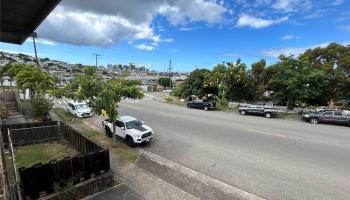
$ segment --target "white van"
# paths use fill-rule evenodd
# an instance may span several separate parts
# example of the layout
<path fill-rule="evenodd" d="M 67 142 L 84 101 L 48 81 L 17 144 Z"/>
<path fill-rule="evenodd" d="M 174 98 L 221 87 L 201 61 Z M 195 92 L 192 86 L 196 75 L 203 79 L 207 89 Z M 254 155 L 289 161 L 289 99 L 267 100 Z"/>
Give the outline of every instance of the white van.
<path fill-rule="evenodd" d="M 68 112 L 69 112 L 76 117 L 80 118 L 85 117 L 91 117 L 92 115 L 92 111 L 91 109 L 86 102 L 81 102 L 69 101 L 68 104 Z"/>

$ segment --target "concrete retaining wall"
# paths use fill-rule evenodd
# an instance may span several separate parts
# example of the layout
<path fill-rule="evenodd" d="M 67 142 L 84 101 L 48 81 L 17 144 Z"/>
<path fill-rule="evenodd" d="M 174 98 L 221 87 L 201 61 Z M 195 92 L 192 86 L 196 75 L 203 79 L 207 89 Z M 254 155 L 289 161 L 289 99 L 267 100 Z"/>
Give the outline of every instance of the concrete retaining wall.
<path fill-rule="evenodd" d="M 66 192 L 56 193 L 39 199 L 43 200 L 60 200 L 64 199 L 75 200 L 81 199 L 85 197 L 99 192 L 107 189 L 113 186 L 114 184 L 113 175 L 111 171 L 108 172 L 103 174 L 99 176 L 95 177 L 83 182 L 76 185 L 70 190 L 64 191 Z"/>
<path fill-rule="evenodd" d="M 173 185 L 198 198 L 203 199 L 233 200 L 263 200 L 263 199 L 253 194 L 247 192 L 235 187 L 222 182 L 216 179 L 207 176 L 196 171 L 190 169 L 159 156 L 148 152 L 143 152 L 140 157 L 136 163 L 137 166 L 143 169 Z"/>

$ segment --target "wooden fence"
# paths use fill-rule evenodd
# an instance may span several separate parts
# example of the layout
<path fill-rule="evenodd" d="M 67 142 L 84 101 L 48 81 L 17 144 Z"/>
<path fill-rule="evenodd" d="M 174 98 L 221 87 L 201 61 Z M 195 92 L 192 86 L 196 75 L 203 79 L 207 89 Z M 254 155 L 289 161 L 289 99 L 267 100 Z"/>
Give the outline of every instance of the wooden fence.
<path fill-rule="evenodd" d="M 61 122 L 60 126 L 60 130 L 63 137 L 63 138 L 67 141 L 73 146 L 80 152 L 85 154 L 86 153 L 94 152 L 103 150 L 104 148 L 87 137 L 82 133 L 78 130 L 75 129 L 69 125 L 67 125 Z"/>
<path fill-rule="evenodd" d="M 76 184 L 80 182 L 91 178 L 97 176 L 110 170 L 109 153 L 108 149 L 98 144 L 84 135 L 83 133 L 64 123 L 52 122 L 40 122 L 36 123 L 32 123 L 8 125 L 2 125 L 1 128 L 4 144 L 8 144 L 7 130 L 10 128 L 11 138 L 14 145 L 24 145 L 33 143 L 46 142 L 52 140 L 57 140 L 61 138 L 65 140 L 77 150 L 81 153 L 74 157 L 67 157 L 61 160 L 54 160 L 44 164 L 40 163 L 28 168 L 23 167 L 19 169 L 20 184 L 22 189 L 22 193 L 25 199 L 38 199 L 43 193 L 47 195 L 55 192 L 55 185 L 63 186 L 70 182 Z"/>
<path fill-rule="evenodd" d="M 43 192 L 47 195 L 56 192 L 54 188 L 58 186 L 63 187 L 69 187 L 69 184 L 76 184 L 109 171 L 110 169 L 109 156 L 109 152 L 107 149 L 96 152 L 93 152 L 86 154 L 79 155 L 71 158 L 70 157 L 57 161 L 52 161 L 48 163 L 44 164 L 40 163 L 28 168 L 20 168 L 19 171 L 23 195 L 24 195 L 25 199 L 38 199 Z"/>
<path fill-rule="evenodd" d="M 3 139 L 4 145 L 7 146 L 8 142 L 8 127 L 11 131 L 11 135 L 12 141 L 14 146 L 45 142 L 52 141 L 59 139 L 60 134 L 59 131 L 59 126 L 58 122 L 54 121 L 50 121 L 46 122 L 26 123 L 20 124 L 6 125 L 2 125 L 1 127 L 1 131 Z"/>

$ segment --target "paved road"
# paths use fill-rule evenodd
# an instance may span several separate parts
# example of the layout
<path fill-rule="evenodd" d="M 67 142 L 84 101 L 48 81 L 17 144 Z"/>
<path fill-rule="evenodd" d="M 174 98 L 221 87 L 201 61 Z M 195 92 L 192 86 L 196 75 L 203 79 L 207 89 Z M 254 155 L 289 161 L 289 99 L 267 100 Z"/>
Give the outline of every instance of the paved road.
<path fill-rule="evenodd" d="M 346 200 L 350 199 L 350 128 L 345 126 L 319 125 L 313 125 L 299 121 L 276 119 L 269 119 L 253 116 L 241 116 L 235 113 L 227 113 L 215 111 L 205 111 L 186 108 L 145 99 L 141 101 L 126 101 L 121 104 L 119 110 L 120 114 L 134 116 L 144 121 L 154 129 L 156 134 L 155 140 L 149 145 L 140 147 L 196 170 L 227 183 L 267 199 L 314 199 L 321 200 L 331 199 Z"/>

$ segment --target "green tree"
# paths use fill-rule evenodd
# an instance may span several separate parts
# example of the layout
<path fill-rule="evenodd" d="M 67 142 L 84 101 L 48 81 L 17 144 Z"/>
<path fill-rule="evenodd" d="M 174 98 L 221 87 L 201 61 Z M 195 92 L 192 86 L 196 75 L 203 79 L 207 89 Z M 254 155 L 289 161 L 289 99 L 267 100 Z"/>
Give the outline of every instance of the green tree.
<path fill-rule="evenodd" d="M 97 114 L 101 114 L 104 110 L 106 112 L 110 119 L 113 124 L 113 135 L 116 135 L 115 124 L 117 118 L 118 112 L 117 110 L 119 102 L 123 99 L 128 98 L 139 99 L 143 98 L 143 92 L 136 86 L 139 85 L 139 82 L 123 80 L 121 78 L 116 80 L 110 80 L 102 84 L 102 89 L 98 93 L 94 102 L 95 105 L 94 110 Z"/>
<path fill-rule="evenodd" d="M 263 96 L 264 91 L 265 93 L 266 87 L 266 61 L 263 59 L 261 59 L 261 60 L 257 62 L 252 64 L 252 68 L 251 72 L 249 76 L 249 85 L 250 85 L 249 89 L 253 100 L 262 100 Z"/>
<path fill-rule="evenodd" d="M 208 76 L 210 72 L 209 70 L 205 69 L 196 69 L 189 74 L 187 78 L 181 85 L 181 93 L 177 93 L 177 95 L 184 98 L 185 97 L 187 97 L 191 95 L 195 95 L 201 98 L 201 97 L 206 96 L 208 91 L 204 84 L 205 80 Z"/>
<path fill-rule="evenodd" d="M 286 104 L 288 108 L 292 108 L 297 103 L 302 103 L 298 102 L 300 94 L 302 94 L 299 73 L 297 72 L 298 60 L 294 59 L 292 56 L 288 57 L 282 55 L 279 57 L 280 61 L 274 67 L 276 71 L 269 81 L 269 86 L 273 91 L 273 99 L 275 103 L 280 104 Z"/>
<path fill-rule="evenodd" d="M 12 81 L 14 78 L 18 87 L 18 88 L 24 91 L 28 88 L 30 92 L 30 96 L 32 97 L 38 94 L 38 95 L 42 95 L 46 93 L 46 91 L 53 89 L 58 81 L 59 80 L 55 77 L 51 76 L 47 73 L 36 67 L 37 66 L 22 64 L 8 64 L 1 69 L 0 74 L 3 75 L 5 74 L 11 77 Z"/>
<path fill-rule="evenodd" d="M 207 76 L 204 82 L 206 88 L 211 91 L 212 94 L 216 95 L 221 99 L 225 98 L 226 78 L 227 71 L 227 67 L 226 63 L 220 63 L 222 64 L 217 64 L 209 74 L 207 74 Z"/>
<path fill-rule="evenodd" d="M 328 102 L 332 99 L 338 100 L 350 98 L 349 85 L 350 87 L 350 76 L 349 78 L 350 70 L 350 46 L 345 46 L 334 43 L 330 43 L 327 47 L 321 48 L 310 49 L 303 53 L 300 57 L 307 58 L 309 63 L 312 68 L 322 69 L 325 73 L 328 80 L 328 84 L 324 86 L 321 97 L 318 101 L 324 102 Z"/>
<path fill-rule="evenodd" d="M 239 58 L 235 63 L 231 62 L 227 62 L 227 72 L 225 84 L 226 94 L 226 98 L 229 100 L 239 101 L 245 99 L 243 100 L 248 100 L 252 99 L 251 94 L 248 89 L 249 85 L 248 84 L 248 74 L 246 70 L 246 66 Z"/>
<path fill-rule="evenodd" d="M 133 81 L 121 79 L 116 79 L 105 81 L 103 81 L 93 68 L 89 67 L 84 68 L 84 73 L 74 77 L 64 88 L 56 90 L 51 94 L 59 98 L 63 97 L 67 97 L 75 100 L 80 101 L 88 99 L 93 106 L 93 111 L 98 114 L 102 114 L 103 111 L 105 111 L 109 117 L 113 124 L 113 132 L 115 136 L 115 123 L 118 114 L 117 109 L 120 101 L 126 98 L 131 98 L 138 99 L 143 97 L 143 93 L 139 87 L 136 87 L 141 84 L 139 81 Z"/>
<path fill-rule="evenodd" d="M 295 58 L 291 56 L 287 57 L 282 55 L 280 58 L 280 62 L 273 66 L 275 72 L 269 81 L 269 86 L 273 91 L 273 99 L 275 103 L 284 104 L 289 108 L 293 108 L 296 104 L 300 105 L 304 104 L 309 105 L 313 105 L 318 104 L 318 100 L 322 97 L 323 88 L 328 84 L 328 80 L 325 73 L 322 69 L 310 67 L 308 60 L 304 57 L 299 58 Z"/>
<path fill-rule="evenodd" d="M 58 80 L 54 77 L 43 71 L 41 69 L 34 66 L 28 66 L 21 69 L 23 70 L 17 71 L 17 72 L 15 77 L 17 85 L 20 89 L 24 91 L 28 88 L 30 92 L 30 96 L 33 97 L 36 95 L 43 95 L 49 90 L 54 88 Z"/>
<path fill-rule="evenodd" d="M 136 65 L 133 63 L 129 63 L 130 70 L 132 71 L 136 69 Z"/>
<path fill-rule="evenodd" d="M 159 84 L 164 87 L 164 88 L 172 86 L 171 85 L 171 79 L 168 77 L 162 77 L 160 78 L 159 79 Z"/>

